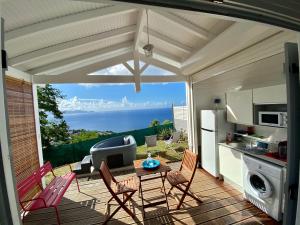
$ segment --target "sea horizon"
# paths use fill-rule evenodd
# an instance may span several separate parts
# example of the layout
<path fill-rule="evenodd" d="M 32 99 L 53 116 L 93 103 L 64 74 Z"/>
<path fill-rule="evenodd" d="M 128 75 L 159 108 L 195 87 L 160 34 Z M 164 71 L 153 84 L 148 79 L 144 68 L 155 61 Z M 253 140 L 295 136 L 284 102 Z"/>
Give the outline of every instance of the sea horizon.
<path fill-rule="evenodd" d="M 63 112 L 64 118 L 69 126 L 70 130 L 75 130 L 82 129 L 94 131 L 104 131 L 121 132 L 140 129 L 147 128 L 153 119 L 158 119 L 161 123 L 165 120 L 173 120 L 172 107 L 163 108 L 158 108 L 136 109 L 128 109 L 105 111 L 83 111 L 79 110 L 75 111 L 67 111 Z"/>

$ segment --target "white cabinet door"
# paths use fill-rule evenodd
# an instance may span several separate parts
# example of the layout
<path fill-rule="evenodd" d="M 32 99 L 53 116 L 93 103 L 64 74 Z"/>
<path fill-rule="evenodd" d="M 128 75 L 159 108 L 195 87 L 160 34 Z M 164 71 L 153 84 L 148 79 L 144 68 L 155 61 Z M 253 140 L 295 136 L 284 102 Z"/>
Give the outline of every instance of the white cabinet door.
<path fill-rule="evenodd" d="M 243 90 L 245 91 L 231 92 L 226 93 L 227 107 L 227 121 L 229 122 L 248 125 L 253 125 L 253 107 L 252 90 Z"/>
<path fill-rule="evenodd" d="M 286 104 L 287 102 L 287 96 L 286 89 L 286 85 L 275 85 L 277 86 L 272 86 L 254 89 L 253 90 L 253 103 L 256 104 Z"/>
<path fill-rule="evenodd" d="M 220 174 L 224 176 L 227 179 L 241 187 L 243 187 L 243 183 L 242 162 L 242 153 L 225 146 L 219 145 L 219 164 Z"/>

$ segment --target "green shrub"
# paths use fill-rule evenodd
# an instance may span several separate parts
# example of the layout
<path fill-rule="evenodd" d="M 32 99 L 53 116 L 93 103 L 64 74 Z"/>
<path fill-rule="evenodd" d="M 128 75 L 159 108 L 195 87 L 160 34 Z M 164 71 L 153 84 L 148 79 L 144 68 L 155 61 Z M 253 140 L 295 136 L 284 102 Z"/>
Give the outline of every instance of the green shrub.
<path fill-rule="evenodd" d="M 160 125 L 160 121 L 156 119 L 153 119 L 150 124 L 149 127 L 155 127 Z"/>
<path fill-rule="evenodd" d="M 169 120 L 164 120 L 162 123 L 162 125 L 166 125 L 174 123 L 173 122 Z"/>
<path fill-rule="evenodd" d="M 166 140 L 170 138 L 172 134 L 172 129 L 166 128 L 164 128 L 160 130 L 158 135 L 159 137 L 159 139 Z"/>

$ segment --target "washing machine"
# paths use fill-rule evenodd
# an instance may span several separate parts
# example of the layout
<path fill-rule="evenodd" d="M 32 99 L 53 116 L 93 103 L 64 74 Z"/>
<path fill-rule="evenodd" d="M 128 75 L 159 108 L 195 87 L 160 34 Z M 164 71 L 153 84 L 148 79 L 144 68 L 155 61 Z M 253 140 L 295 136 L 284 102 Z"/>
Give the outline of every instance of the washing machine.
<path fill-rule="evenodd" d="M 278 166 L 273 164 L 250 156 L 244 155 L 243 160 L 244 190 L 245 197 L 253 204 L 272 217 L 279 222 L 282 218 L 282 214 L 283 184 L 284 180 L 283 173 L 283 167 Z"/>

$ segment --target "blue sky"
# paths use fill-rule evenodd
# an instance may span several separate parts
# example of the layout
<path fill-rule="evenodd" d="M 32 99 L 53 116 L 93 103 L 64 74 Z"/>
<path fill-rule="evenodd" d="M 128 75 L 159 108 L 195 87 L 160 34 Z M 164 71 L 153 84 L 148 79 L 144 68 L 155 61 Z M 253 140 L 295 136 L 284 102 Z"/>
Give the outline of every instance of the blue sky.
<path fill-rule="evenodd" d="M 93 111 L 114 110 L 127 109 L 152 108 L 169 107 L 172 103 L 176 105 L 185 105 L 185 83 L 163 83 L 161 84 L 142 84 L 140 92 L 136 94 L 134 84 L 107 84 L 103 85 L 89 84 L 60 84 L 52 85 L 56 88 L 60 89 L 66 97 L 63 101 L 60 102 L 60 109 L 69 111 L 78 110 Z"/>
<path fill-rule="evenodd" d="M 64 111 L 72 111 L 76 110 L 87 111 L 105 111 L 133 109 L 156 108 L 161 108 L 170 107 L 172 104 L 177 105 L 185 105 L 186 100 L 185 89 L 185 83 L 172 83 L 142 84 L 140 92 L 136 94 L 134 84 L 60 84 L 52 85 L 56 88 L 60 89 L 66 97 L 63 100 L 59 101 L 59 108 Z M 92 75 L 130 75 L 130 72 L 121 64 L 92 73 Z M 149 66 L 144 72 L 143 76 L 150 75 L 175 75 L 172 73 L 154 66 Z"/>

